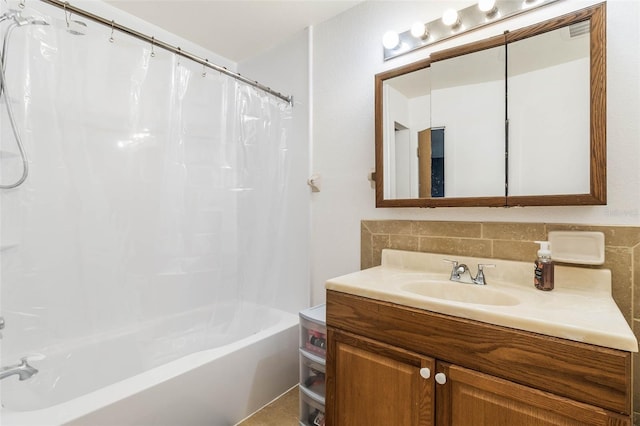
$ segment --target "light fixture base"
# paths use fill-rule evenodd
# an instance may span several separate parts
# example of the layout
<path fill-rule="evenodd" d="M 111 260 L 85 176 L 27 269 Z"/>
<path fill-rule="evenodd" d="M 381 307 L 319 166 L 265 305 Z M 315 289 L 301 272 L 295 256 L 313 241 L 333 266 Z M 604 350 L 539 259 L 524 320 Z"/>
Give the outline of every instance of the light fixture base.
<path fill-rule="evenodd" d="M 477 3 L 458 11 L 458 26 L 445 25 L 440 18 L 425 24 L 427 36 L 419 37 L 413 37 L 410 29 L 399 34 L 399 41 L 396 47 L 391 49 L 383 48 L 383 55 L 385 61 L 442 41 L 447 40 L 465 33 L 517 15 L 562 0 L 537 0 L 533 2 L 506 0 L 497 0 L 492 10 L 488 12 L 480 10 Z"/>

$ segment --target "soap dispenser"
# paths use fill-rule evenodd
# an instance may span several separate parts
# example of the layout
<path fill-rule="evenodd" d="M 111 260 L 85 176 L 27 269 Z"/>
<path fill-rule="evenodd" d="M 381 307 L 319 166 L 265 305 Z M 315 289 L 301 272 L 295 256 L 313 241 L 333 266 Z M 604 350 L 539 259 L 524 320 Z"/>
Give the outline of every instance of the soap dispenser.
<path fill-rule="evenodd" d="M 537 257 L 535 264 L 534 283 L 536 288 L 543 291 L 549 291 L 554 289 L 554 263 L 551 258 L 551 252 L 549 248 L 549 241 L 536 241 L 536 243 L 540 244 L 540 248 L 537 252 Z"/>

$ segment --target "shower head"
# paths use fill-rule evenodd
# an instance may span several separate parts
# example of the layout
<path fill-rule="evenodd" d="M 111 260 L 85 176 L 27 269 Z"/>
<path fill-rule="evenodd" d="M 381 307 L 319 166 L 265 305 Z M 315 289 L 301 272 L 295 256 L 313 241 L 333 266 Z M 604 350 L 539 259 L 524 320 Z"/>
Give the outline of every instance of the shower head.
<path fill-rule="evenodd" d="M 26 24 L 29 22 L 24 18 L 23 18 L 19 12 L 15 10 L 9 10 L 9 11 L 0 16 L 0 22 L 2 22 L 6 20 L 14 20 L 13 25 L 21 26 Z"/>
<path fill-rule="evenodd" d="M 6 13 L 0 16 L 0 23 L 6 20 L 12 19 L 13 23 L 9 26 L 22 26 L 30 24 L 35 25 L 50 25 L 43 19 L 35 19 L 37 18 L 26 16 L 28 17 L 23 16 L 19 11 L 11 9 Z"/>
<path fill-rule="evenodd" d="M 25 17 L 18 11 L 10 10 L 9 12 L 0 16 L 0 22 L 10 19 L 14 22 L 9 23 L 3 38 L 2 49 L 0 52 L 0 64 L 3 71 L 6 66 L 6 57 L 7 47 L 12 33 L 15 28 L 27 25 L 38 25 L 47 26 L 50 24 L 45 20 L 31 16 Z M 0 86 L 0 95 L 3 90 Z"/>
<path fill-rule="evenodd" d="M 29 22 L 29 20 L 21 15 L 22 14 L 14 14 L 13 18 L 17 26 L 23 26 L 28 24 Z"/>

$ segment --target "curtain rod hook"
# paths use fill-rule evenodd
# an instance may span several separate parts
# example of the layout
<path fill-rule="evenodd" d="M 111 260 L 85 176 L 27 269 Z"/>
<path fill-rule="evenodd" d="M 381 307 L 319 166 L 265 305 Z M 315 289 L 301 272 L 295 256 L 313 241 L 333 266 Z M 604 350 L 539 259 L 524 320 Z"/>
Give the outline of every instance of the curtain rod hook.
<path fill-rule="evenodd" d="M 155 53 L 154 49 L 155 39 L 153 35 L 151 38 L 151 51 L 150 55 L 151 57 L 155 57 Z"/>
<path fill-rule="evenodd" d="M 115 23 L 114 20 L 111 20 L 111 34 L 109 40 L 109 42 L 113 43 L 114 41 L 114 27 Z"/>
<path fill-rule="evenodd" d="M 64 2 L 63 7 L 63 11 L 65 18 L 67 29 L 70 27 L 69 16 L 70 12 L 68 12 L 67 7 L 69 4 L 68 2 Z"/>
<path fill-rule="evenodd" d="M 207 63 L 203 63 L 203 68 L 202 77 L 206 77 L 206 68 L 208 65 L 208 59 L 205 59 L 205 62 Z"/>

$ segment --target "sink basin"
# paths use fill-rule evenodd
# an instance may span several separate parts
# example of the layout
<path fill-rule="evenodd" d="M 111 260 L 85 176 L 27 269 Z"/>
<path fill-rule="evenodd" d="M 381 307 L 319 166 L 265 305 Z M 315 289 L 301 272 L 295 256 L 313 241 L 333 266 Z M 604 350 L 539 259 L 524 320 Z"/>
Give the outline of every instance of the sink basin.
<path fill-rule="evenodd" d="M 401 286 L 402 290 L 422 296 L 450 301 L 466 303 L 470 304 L 508 306 L 516 305 L 521 302 L 515 297 L 500 291 L 495 290 L 490 287 L 472 284 L 465 284 L 453 282 L 431 281 L 426 280 L 410 282 Z"/>

